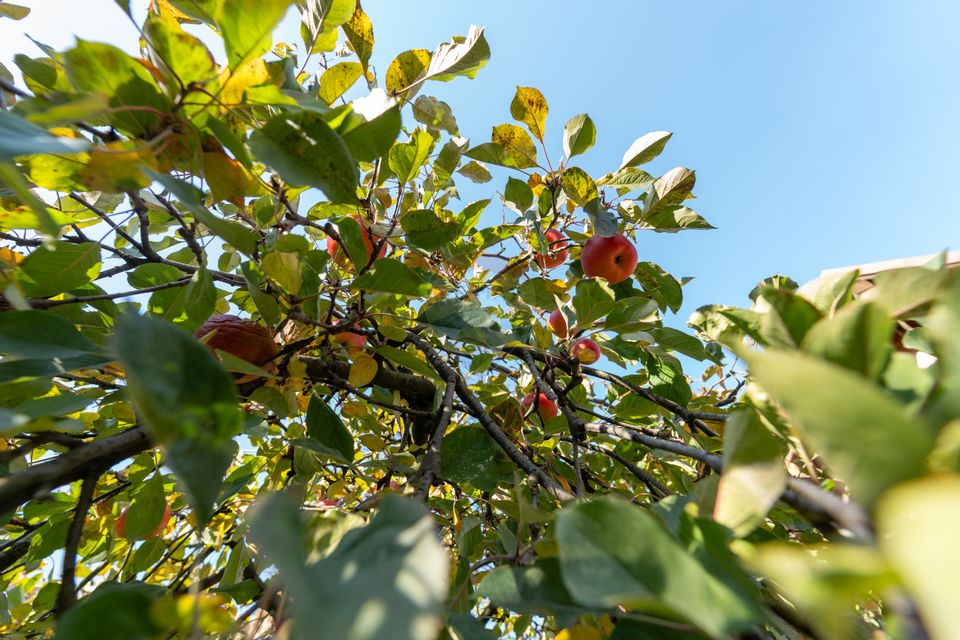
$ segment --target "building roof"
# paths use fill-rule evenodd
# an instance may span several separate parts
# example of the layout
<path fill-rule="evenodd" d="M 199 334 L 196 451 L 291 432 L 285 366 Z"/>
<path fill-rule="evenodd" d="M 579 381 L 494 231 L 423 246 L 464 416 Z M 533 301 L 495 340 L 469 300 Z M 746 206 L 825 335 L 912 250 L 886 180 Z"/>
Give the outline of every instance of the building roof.
<path fill-rule="evenodd" d="M 859 295 L 873 287 L 874 283 L 873 279 L 879 273 L 892 270 L 922 266 L 937 260 L 942 257 L 948 268 L 960 268 L 960 251 L 948 252 L 862 264 L 824 270 L 814 282 L 827 276 L 857 270 L 860 274 L 854 287 L 854 294 Z"/>

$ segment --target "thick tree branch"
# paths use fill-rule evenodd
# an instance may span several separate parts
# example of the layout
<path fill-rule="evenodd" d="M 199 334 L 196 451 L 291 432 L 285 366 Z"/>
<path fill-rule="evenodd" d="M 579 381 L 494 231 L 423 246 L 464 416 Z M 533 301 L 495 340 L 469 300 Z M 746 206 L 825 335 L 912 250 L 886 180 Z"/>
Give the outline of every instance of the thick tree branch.
<path fill-rule="evenodd" d="M 8 477 L 0 478 L 0 513 L 12 512 L 26 502 L 43 493 L 83 478 L 93 469 L 105 469 L 151 447 L 150 438 L 142 428 L 136 427 L 117 435 L 90 442 L 74 449 L 52 460 L 39 463 Z"/>
<path fill-rule="evenodd" d="M 450 422 L 454 397 L 456 389 L 456 380 L 448 379 L 445 386 L 445 390 L 436 426 L 430 438 L 427 451 L 423 456 L 421 464 L 422 470 L 422 475 L 419 481 L 414 496 L 423 500 L 428 497 L 430 488 L 441 475 L 441 445 L 443 437 Z"/>

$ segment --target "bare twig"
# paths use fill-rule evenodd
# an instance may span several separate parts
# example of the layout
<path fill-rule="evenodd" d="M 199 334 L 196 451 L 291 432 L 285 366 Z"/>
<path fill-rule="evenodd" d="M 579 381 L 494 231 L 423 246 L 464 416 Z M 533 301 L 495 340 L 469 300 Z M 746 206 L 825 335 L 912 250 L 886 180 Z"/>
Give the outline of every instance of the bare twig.
<path fill-rule="evenodd" d="M 456 389 L 456 381 L 449 378 L 446 382 L 445 390 L 436 426 L 430 439 L 427 451 L 422 458 L 422 475 L 414 494 L 416 498 L 424 499 L 428 497 L 430 488 L 436 480 L 441 477 L 441 443 L 451 418 L 453 401 Z"/>

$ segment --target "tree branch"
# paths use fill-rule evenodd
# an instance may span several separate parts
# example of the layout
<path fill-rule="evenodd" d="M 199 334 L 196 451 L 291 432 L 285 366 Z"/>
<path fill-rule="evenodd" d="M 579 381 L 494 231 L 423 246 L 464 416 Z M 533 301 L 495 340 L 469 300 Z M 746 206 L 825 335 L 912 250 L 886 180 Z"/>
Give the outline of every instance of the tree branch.
<path fill-rule="evenodd" d="M 75 576 L 77 553 L 86 517 L 92 503 L 94 491 L 101 471 L 97 469 L 89 472 L 83 479 L 80 493 L 68 531 L 65 545 L 60 587 L 55 607 L 55 613 L 58 618 L 64 614 L 76 601 L 77 597 L 75 582 Z"/>
<path fill-rule="evenodd" d="M 12 512 L 28 501 L 43 493 L 83 478 L 93 469 L 104 469 L 120 462 L 131 456 L 148 449 L 152 446 L 149 436 L 142 428 L 136 427 L 117 435 L 90 442 L 74 449 L 52 460 L 39 463 L 10 476 L 0 478 L 0 513 Z"/>
<path fill-rule="evenodd" d="M 557 499 L 563 501 L 575 498 L 521 452 L 490 416 L 485 411 L 479 400 L 469 389 L 458 372 L 443 359 L 424 338 L 409 332 L 406 339 L 419 348 L 443 378 L 454 381 L 457 395 L 469 409 L 471 414 L 478 420 L 488 433 L 518 467 L 536 480 L 542 486 Z"/>
<path fill-rule="evenodd" d="M 429 494 L 429 490 L 435 481 L 441 477 L 441 443 L 451 418 L 453 401 L 456 389 L 456 379 L 448 379 L 445 386 L 445 390 L 436 427 L 431 436 L 427 451 L 422 458 L 422 475 L 417 486 L 414 496 L 421 499 L 426 499 Z"/>

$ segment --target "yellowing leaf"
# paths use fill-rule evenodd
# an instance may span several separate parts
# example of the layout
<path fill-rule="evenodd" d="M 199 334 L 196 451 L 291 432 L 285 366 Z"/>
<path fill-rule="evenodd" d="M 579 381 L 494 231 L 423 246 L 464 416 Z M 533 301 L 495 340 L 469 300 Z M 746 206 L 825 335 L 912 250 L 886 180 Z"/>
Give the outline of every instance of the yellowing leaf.
<path fill-rule="evenodd" d="M 518 86 L 510 107 L 511 116 L 528 127 L 531 132 L 538 140 L 543 141 L 545 130 L 545 122 L 548 111 L 548 106 L 544 96 L 538 89 L 530 87 L 522 87 Z"/>
<path fill-rule="evenodd" d="M 231 202 L 239 207 L 243 206 L 243 197 L 260 194 L 262 190 L 254 177 L 238 162 L 220 152 L 206 152 L 202 157 L 204 176 L 210 188 L 214 203 L 224 200 Z"/>
<path fill-rule="evenodd" d="M 374 44 L 374 35 L 371 20 L 361 7 L 357 6 L 349 21 L 342 27 L 350 45 L 362 64 L 364 72 L 367 71 Z"/>
<path fill-rule="evenodd" d="M 93 149 L 90 154 L 90 160 L 79 172 L 77 176 L 86 189 L 115 193 L 144 188 L 150 184 L 150 179 L 142 172 L 142 165 L 155 168 L 155 161 L 149 150 L 142 147 L 137 149 L 123 149 L 123 143 L 109 143 L 106 149 Z"/>
<path fill-rule="evenodd" d="M 410 87 L 425 73 L 430 61 L 430 52 L 425 49 L 412 49 L 401 53 L 390 63 L 385 78 L 385 85 L 388 92 L 395 95 Z"/>
<path fill-rule="evenodd" d="M 230 108 L 243 102 L 244 93 L 247 88 L 256 86 L 265 83 L 269 78 L 269 72 L 262 58 L 253 58 L 235 69 L 224 68 L 219 77 L 221 88 L 218 96 L 222 111 L 226 112 Z"/>
<path fill-rule="evenodd" d="M 368 385 L 374 378 L 378 370 L 378 364 L 372 357 L 366 354 L 360 354 L 354 357 L 353 362 L 350 368 L 348 380 L 350 384 L 356 387 L 362 387 Z"/>
<path fill-rule="evenodd" d="M 324 72 L 320 79 L 318 96 L 328 104 L 332 103 L 350 88 L 363 73 L 362 66 L 356 62 L 348 61 L 335 64 Z"/>
<path fill-rule="evenodd" d="M 493 142 L 500 145 L 509 158 L 517 168 L 529 168 L 537 166 L 537 153 L 533 141 L 527 133 L 519 126 L 510 124 L 502 124 L 494 127 L 491 137 Z"/>

